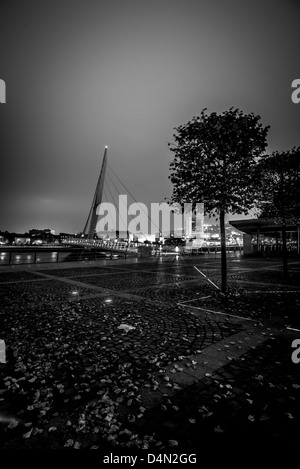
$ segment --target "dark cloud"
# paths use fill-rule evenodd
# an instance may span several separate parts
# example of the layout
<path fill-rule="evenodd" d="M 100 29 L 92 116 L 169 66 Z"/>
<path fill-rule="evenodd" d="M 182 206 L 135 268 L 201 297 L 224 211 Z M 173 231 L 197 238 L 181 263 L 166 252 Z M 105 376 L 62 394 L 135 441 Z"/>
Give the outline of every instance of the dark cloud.
<path fill-rule="evenodd" d="M 0 12 L 0 77 L 7 82 L 7 104 L 0 105 L 1 151 L 0 195 L 1 229 L 24 230 L 34 227 L 49 227 L 61 231 L 82 230 L 91 202 L 105 145 L 109 145 L 109 163 L 138 201 L 147 203 L 160 201 L 171 194 L 168 166 L 172 156 L 166 144 L 172 139 L 173 128 L 189 120 L 204 108 L 220 112 L 232 106 L 261 115 L 264 125 L 271 125 L 269 136 L 269 149 L 286 149 L 299 144 L 300 107 L 291 102 L 291 82 L 300 76 L 298 61 L 299 27 L 298 3 L 293 1 L 199 0 L 122 1 L 37 0 L 17 1 L 1 1 Z"/>

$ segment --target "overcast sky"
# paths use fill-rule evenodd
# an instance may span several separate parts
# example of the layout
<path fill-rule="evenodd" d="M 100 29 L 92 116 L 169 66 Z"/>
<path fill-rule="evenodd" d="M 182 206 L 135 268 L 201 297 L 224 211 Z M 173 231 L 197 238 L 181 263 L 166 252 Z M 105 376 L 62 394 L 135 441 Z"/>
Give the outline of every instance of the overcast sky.
<path fill-rule="evenodd" d="M 300 106 L 291 101 L 292 81 L 300 76 L 299 48 L 300 40 L 300 4 L 297 0 L 29 0 L 24 1 L 0 0 L 0 78 L 6 81 L 7 103 L 0 105 L 0 149 L 1 155 L 0 192 L 0 230 L 23 231 L 33 228 L 51 228 L 57 231 L 73 232 L 82 230 L 88 214 L 100 169 L 105 145 L 108 145 L 108 163 L 139 202 L 159 202 L 171 195 L 172 189 L 168 177 L 172 154 L 168 149 L 175 127 L 187 122 L 205 107 L 212 111 L 222 112 L 232 106 L 261 116 L 263 124 L 271 126 L 268 136 L 268 151 L 287 149 L 300 145 Z"/>

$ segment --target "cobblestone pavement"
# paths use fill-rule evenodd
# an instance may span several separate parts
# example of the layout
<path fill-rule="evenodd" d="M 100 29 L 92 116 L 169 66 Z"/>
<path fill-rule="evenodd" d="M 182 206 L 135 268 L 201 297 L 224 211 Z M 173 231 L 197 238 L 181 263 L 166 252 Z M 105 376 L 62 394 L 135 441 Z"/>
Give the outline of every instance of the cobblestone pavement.
<path fill-rule="evenodd" d="M 290 262 L 290 278 L 282 278 L 279 260 L 228 258 L 230 295 L 222 297 L 216 287 L 220 285 L 220 259 L 216 256 L 203 256 L 186 259 L 100 261 L 93 265 L 57 266 L 0 272 L 1 330 L 0 339 L 5 339 L 7 346 L 7 364 L 0 364 L 0 437 L 4 448 L 96 448 L 100 451 L 113 451 L 117 449 L 172 451 L 199 451 L 199 440 L 204 448 L 209 444 L 231 445 L 233 440 L 249 445 L 288 445 L 291 449 L 295 443 L 300 416 L 299 400 L 300 376 L 297 366 L 291 359 L 291 342 L 300 337 L 300 331 L 288 329 L 298 327 L 300 298 L 299 261 Z M 194 265 L 217 285 L 212 284 L 195 269 Z"/>
<path fill-rule="evenodd" d="M 63 269 L 65 268 L 58 269 L 44 270 L 41 271 L 45 274 L 61 277 L 71 277 L 79 275 L 84 275 L 84 273 L 90 275 L 98 274 L 99 275 L 103 275 L 107 273 L 109 273 L 116 272 L 116 273 L 120 272 L 120 269 L 114 269 L 112 266 L 108 267 L 103 266 L 99 267 L 95 266 L 90 266 L 86 268 L 82 266 L 83 267 Z"/>
<path fill-rule="evenodd" d="M 22 281 L 31 280 L 39 278 L 40 277 L 36 275 L 32 272 L 24 271 L 6 271 L 4 272 L 0 272 L 0 283 L 4 283 Z"/>
<path fill-rule="evenodd" d="M 115 290 L 127 290 L 135 288 L 146 287 L 150 286 L 155 287 L 167 284 L 181 283 L 187 280 L 191 280 L 190 278 L 179 275 L 167 275 L 161 272 L 156 273 L 152 272 L 149 273 L 143 272 L 132 272 L 124 274 L 125 273 L 115 273 L 112 275 L 107 274 L 107 275 L 90 276 L 86 277 L 82 276 L 78 277 L 72 277 L 73 280 L 77 280 L 81 282 L 96 285 L 102 288 L 107 288 Z"/>
<path fill-rule="evenodd" d="M 147 432 L 154 433 L 160 441 L 172 440 L 175 434 L 180 448 L 190 453 L 196 448 L 205 450 L 207 444 L 215 444 L 215 449 L 239 445 L 252 449 L 274 449 L 275 444 L 287 448 L 297 448 L 299 436 L 300 394 L 299 376 L 291 359 L 290 343 L 282 337 L 273 337 L 262 344 L 244 354 L 239 360 L 232 360 L 211 374 L 207 373 L 203 379 L 180 391 L 173 397 L 165 396 L 163 402 L 148 411 L 143 418 L 148 422 Z M 143 428 L 143 422 L 138 424 Z"/>

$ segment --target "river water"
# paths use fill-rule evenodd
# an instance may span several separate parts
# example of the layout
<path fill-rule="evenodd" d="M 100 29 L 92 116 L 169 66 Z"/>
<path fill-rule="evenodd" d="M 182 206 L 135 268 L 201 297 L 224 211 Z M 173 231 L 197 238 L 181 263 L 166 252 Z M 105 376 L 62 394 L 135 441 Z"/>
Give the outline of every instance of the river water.
<path fill-rule="evenodd" d="M 0 248 L 0 265 L 15 265 L 39 263 L 51 263 L 75 261 L 92 260 L 98 259 L 107 257 L 104 252 L 84 250 L 82 249 L 61 249 L 53 247 L 54 248 L 40 248 L 38 249 L 10 247 L 12 248 Z"/>

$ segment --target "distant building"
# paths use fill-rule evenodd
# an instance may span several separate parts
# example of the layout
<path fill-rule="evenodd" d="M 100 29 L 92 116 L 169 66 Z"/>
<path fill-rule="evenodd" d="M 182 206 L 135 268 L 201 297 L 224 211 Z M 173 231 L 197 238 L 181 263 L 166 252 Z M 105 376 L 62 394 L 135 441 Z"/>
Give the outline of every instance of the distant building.
<path fill-rule="evenodd" d="M 58 235 L 61 240 L 67 239 L 71 237 L 75 237 L 75 235 L 74 234 L 61 232 L 59 235 Z"/>
<path fill-rule="evenodd" d="M 31 237 L 25 234 L 15 234 L 14 237 L 14 241 L 13 239 L 14 244 L 19 245 L 27 245 L 31 244 Z"/>
<path fill-rule="evenodd" d="M 29 230 L 29 235 L 32 236 L 41 236 L 46 235 L 55 234 L 55 231 L 48 228 L 49 229 L 33 229 Z M 54 233 L 51 232 L 54 231 Z"/>
<path fill-rule="evenodd" d="M 46 229 L 33 229 L 29 230 L 29 235 L 31 239 L 31 244 L 37 244 L 50 243 L 54 242 L 55 238 L 55 237 L 52 232 L 54 231 L 48 228 Z"/>

